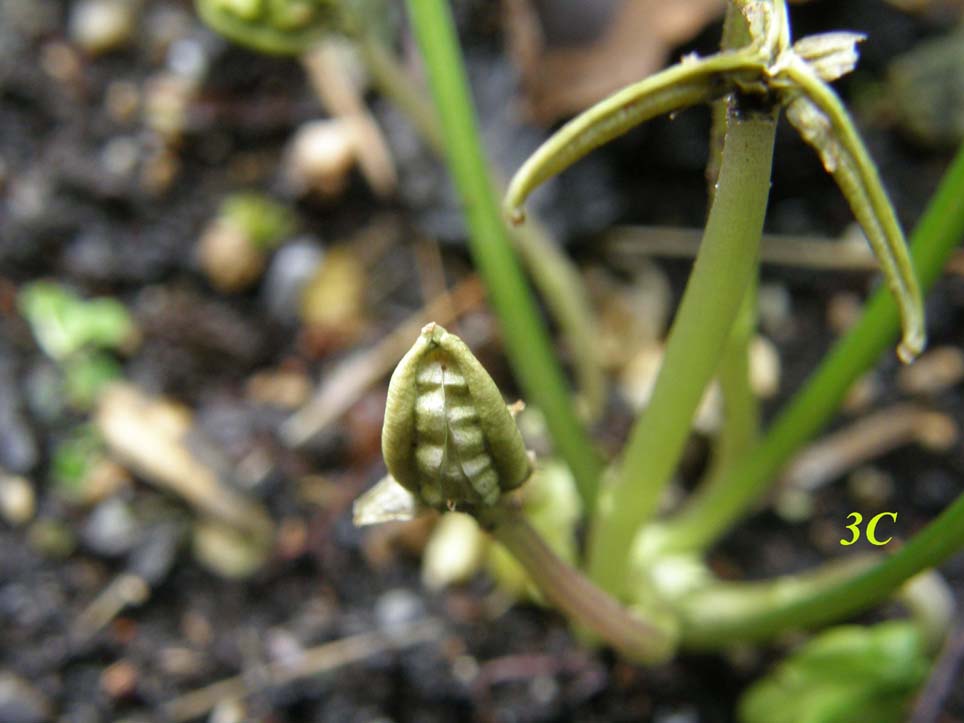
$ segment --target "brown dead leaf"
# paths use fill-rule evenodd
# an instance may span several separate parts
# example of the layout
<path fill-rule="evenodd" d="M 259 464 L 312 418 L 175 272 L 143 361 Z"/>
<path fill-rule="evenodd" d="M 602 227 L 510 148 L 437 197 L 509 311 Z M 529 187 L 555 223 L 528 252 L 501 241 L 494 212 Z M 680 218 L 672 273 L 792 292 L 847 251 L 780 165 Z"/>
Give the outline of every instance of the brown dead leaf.
<path fill-rule="evenodd" d="M 521 74 L 526 97 L 526 113 L 535 121 L 545 124 L 582 110 L 620 88 L 654 73 L 664 66 L 672 49 L 695 36 L 705 25 L 721 16 L 724 6 L 723 0 L 619 0 L 609 7 L 609 19 L 604 28 L 592 41 L 575 44 L 553 44 L 543 21 L 563 0 L 544 1 L 538 4 L 542 11 L 541 17 L 532 0 L 505 0 L 510 52 Z"/>

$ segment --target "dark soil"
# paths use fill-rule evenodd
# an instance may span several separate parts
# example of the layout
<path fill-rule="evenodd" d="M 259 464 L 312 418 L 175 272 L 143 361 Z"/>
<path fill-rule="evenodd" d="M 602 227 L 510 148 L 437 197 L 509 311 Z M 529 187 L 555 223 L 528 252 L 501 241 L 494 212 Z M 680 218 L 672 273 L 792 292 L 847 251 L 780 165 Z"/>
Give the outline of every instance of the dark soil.
<path fill-rule="evenodd" d="M 684 657 L 652 671 L 582 648 L 555 613 L 523 605 L 493 617 L 488 580 L 434 595 L 422 590 L 417 557 L 399 548 L 376 556 L 350 521 L 350 501 L 383 473 L 378 444 L 385 386 L 359 401 L 339 430 L 299 451 L 285 448 L 276 431 L 286 415 L 248 400 L 244 385 L 255 371 L 286 366 L 318 377 L 351 348 L 337 339 L 308 339 L 298 326 L 273 315 L 263 288 L 231 296 L 215 292 L 196 264 L 193 246 L 227 192 L 254 188 L 284 199 L 280 173 L 284 145 L 297 125 L 322 115 L 297 61 L 263 57 L 227 44 L 199 25 L 188 2 L 146 0 L 133 44 L 93 57 L 73 47 L 66 24 L 74 2 L 6 0 L 0 33 L 0 467 L 30 478 L 37 492 L 37 521 L 20 529 L 0 520 L 0 676 L 14 674 L 25 685 L 0 704 L 0 721 L 54 719 L 72 722 L 163 719 L 164 706 L 180 695 L 241 673 L 254 691 L 239 710 L 222 701 L 211 721 L 354 721 L 660 721 L 667 723 L 730 721 L 740 692 L 777 657 L 772 653 Z M 58 404 L 44 406 L 40 389 L 55 371 L 16 309 L 15 294 L 26 282 L 54 278 L 86 296 L 114 295 L 131 310 L 144 337 L 138 351 L 122 360 L 125 376 L 151 393 L 166 393 L 194 410 L 201 434 L 230 468 L 258 449 L 270 462 L 251 490 L 291 538 L 261 571 L 242 581 L 223 580 L 197 564 L 186 535 L 193 515 L 183 503 L 138 480 L 118 494 L 135 516 L 129 541 L 99 546 L 90 531 L 93 510 L 65 501 L 50 480 L 55 445 L 87 418 Z M 635 131 L 574 169 L 544 210 L 581 264 L 602 261 L 588 236 L 613 222 L 700 226 L 705 208 L 703 171 L 708 115 L 697 110 Z M 417 167 L 430 191 L 411 201 L 376 202 L 358 173 L 338 201 L 290 200 L 303 231 L 330 244 L 353 237 L 386 207 L 401 242 L 381 251 L 370 268 L 368 315 L 360 344 L 380 337 L 420 305 L 414 253 L 419 227 L 454 242 L 442 247 L 451 282 L 468 273 L 459 220 L 433 206 L 451 195 L 427 153 Z M 758 577 L 805 568 L 840 550 L 825 541 L 857 504 L 840 483 L 822 490 L 812 519 L 791 525 L 770 512 L 753 515 L 714 552 L 714 566 L 729 575 Z M 888 58 L 947 28 L 939 14 L 910 16 L 879 0 L 821 1 L 794 7 L 797 35 L 840 27 L 868 32 L 859 71 L 839 85 L 849 99 L 882 78 Z M 851 220 L 848 209 L 814 156 L 785 125 L 778 136 L 768 231 L 837 236 Z M 833 340 L 825 321 L 827 300 L 838 291 L 868 291 L 866 276 L 766 268 L 763 280 L 784 283 L 794 298 L 791 328 L 777 341 L 784 369 L 781 399 L 795 390 Z M 876 462 L 896 483 L 886 508 L 900 510 L 899 538 L 911 536 L 960 493 L 964 456 L 959 443 L 943 455 L 908 447 Z M 188 105 L 183 134 L 165 144 L 136 111 L 126 118 L 107 108 L 119 81 L 141 91 L 172 63 L 167 32 L 206 63 L 199 92 Z M 327 641 L 428 617 L 442 621 L 437 636 L 402 651 L 387 648 L 336 670 L 278 686 L 263 686 L 263 665 Z M 948 150 L 921 147 L 880 119 L 861 117 L 867 140 L 906 227 L 912 228 L 950 157 Z M 458 3 L 483 119 L 498 117 L 509 77 L 494 3 Z M 152 582 L 148 601 L 124 610 L 90 639 L 72 634 L 78 617 L 118 574 L 134 570 Z M 964 281 L 947 276 L 928 300 L 931 345 L 964 345 Z M 507 166 L 518 163 L 542 131 L 519 128 L 492 131 Z M 105 170 L 104 146 L 120 137 L 135 140 L 140 153 L 133 169 Z M 328 479 L 326 505 L 305 501 L 297 481 L 312 473 Z M 964 721 L 964 686 L 959 682 L 942 704 L 941 722 Z M 964 426 L 964 402 L 958 387 L 931 403 Z M 959 601 L 964 601 L 964 557 L 959 555 L 941 568 Z M 176 166 L 170 183 L 152 186 L 143 180 L 165 152 Z M 683 51 L 711 52 L 720 28 L 713 25 Z M 675 261 L 663 263 L 680 292 L 688 265 Z M 45 528 L 71 541 L 65 550 L 37 541 Z M 891 389 L 898 364 L 889 357 L 879 367 L 885 389 Z M 611 435 L 628 426 L 626 413 L 616 410 L 604 425 Z M 486 350 L 507 390 L 512 386 L 496 347 Z M 375 97 L 372 105 L 389 128 L 402 122 Z M 582 193 L 595 193 L 593 213 L 580 213 Z M 877 405 L 900 397 L 888 390 Z"/>

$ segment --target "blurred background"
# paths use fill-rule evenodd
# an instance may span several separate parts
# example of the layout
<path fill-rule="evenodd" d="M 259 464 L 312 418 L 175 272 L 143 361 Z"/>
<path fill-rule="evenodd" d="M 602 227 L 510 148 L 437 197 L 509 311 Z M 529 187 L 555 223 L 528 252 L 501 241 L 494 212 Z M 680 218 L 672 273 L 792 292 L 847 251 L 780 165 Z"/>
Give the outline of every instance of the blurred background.
<path fill-rule="evenodd" d="M 659 670 L 643 670 L 579 646 L 557 614 L 523 602 L 492 580 L 473 551 L 449 568 L 428 554 L 434 519 L 358 531 L 351 524 L 351 501 L 383 475 L 380 435 L 388 375 L 423 323 L 435 319 L 463 335 L 511 399 L 516 393 L 493 319 L 468 257 L 460 211 L 444 168 L 404 114 L 373 89 L 363 58 L 348 40 L 333 39 L 300 57 L 274 57 L 237 46 L 203 25 L 190 2 L 175 0 L 0 0 L 0 723 L 176 720 L 245 721 L 727 721 L 741 690 L 775 659 L 769 652 L 683 657 Z M 683 287 L 704 217 L 709 111 L 699 108 L 647 124 L 585 159 L 541 191 L 532 203 L 584 277 L 593 299 L 610 392 L 595 436 L 611 454 L 618 450 L 658 368 L 660 342 Z M 837 463 L 826 480 L 791 468 L 768 509 L 727 538 L 712 558 L 717 573 L 734 578 L 795 571 L 838 553 L 843 519 L 851 509 L 899 509 L 898 537 L 913 534 L 960 492 L 964 460 L 957 430 L 964 419 L 964 257 L 956 257 L 927 304 L 931 351 L 912 369 L 889 358 L 855 387 L 836 426 L 864 424 L 862 437 L 829 437 L 806 452 Z M 656 71 L 688 52 L 713 53 L 721 28 L 722 0 L 505 0 L 453 1 L 488 153 L 507 175 L 562 121 L 624 84 Z M 964 133 L 964 4 L 957 0 L 812 0 L 791 6 L 795 36 L 842 28 L 867 33 L 857 70 L 837 84 L 865 136 L 906 229 L 912 228 Z M 778 135 L 760 302 L 761 335 L 754 349 L 754 384 L 769 411 L 790 394 L 857 314 L 875 269 L 843 199 L 811 150 L 784 123 Z M 384 3 L 373 18 L 413 79 L 421 74 L 401 3 Z M 707 399 L 681 471 L 684 486 L 705 463 L 707 443 L 719 422 L 719 400 Z M 964 684 L 942 691 L 931 720 L 964 721 Z M 538 409 L 522 418 L 530 446 L 548 454 Z M 958 601 L 964 600 L 964 562 L 959 555 L 943 571 Z"/>

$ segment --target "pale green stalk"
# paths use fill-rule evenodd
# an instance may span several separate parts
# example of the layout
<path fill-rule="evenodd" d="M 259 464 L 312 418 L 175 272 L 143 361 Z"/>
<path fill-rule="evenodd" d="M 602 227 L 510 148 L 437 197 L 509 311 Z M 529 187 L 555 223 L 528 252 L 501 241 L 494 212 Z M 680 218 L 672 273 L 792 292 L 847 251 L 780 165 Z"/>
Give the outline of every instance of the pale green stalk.
<path fill-rule="evenodd" d="M 413 28 L 423 56 L 443 135 L 450 170 L 464 204 L 467 224 L 470 230 L 470 250 L 502 325 L 507 352 L 527 400 L 542 410 L 557 450 L 570 466 L 587 509 L 594 506 L 601 462 L 576 412 L 567 385 L 552 351 L 550 339 L 527 286 L 504 225 L 482 150 L 465 72 L 449 8 L 443 0 L 409 0 L 408 5 Z"/>
<path fill-rule="evenodd" d="M 646 617 L 629 611 L 579 572 L 563 561 L 552 551 L 519 511 L 501 507 L 484 513 L 480 521 L 491 533 L 493 537 L 509 550 L 549 602 L 582 629 L 608 644 L 625 657 L 637 663 L 656 664 L 669 659 L 675 651 L 675 625 L 671 616 L 659 623 L 652 615 Z"/>
<path fill-rule="evenodd" d="M 628 557 L 637 530 L 654 512 L 677 464 L 690 430 L 693 415 L 717 366 L 748 286 L 752 283 L 758 264 L 759 245 L 769 189 L 775 122 L 774 114 L 750 113 L 742 116 L 737 109 L 730 110 L 718 185 L 698 255 L 668 339 L 662 365 L 648 406 L 633 428 L 613 486 L 605 492 L 592 527 L 589 563 L 590 575 L 605 589 L 618 594 L 623 590 Z"/>
<path fill-rule="evenodd" d="M 756 321 L 757 285 L 754 280 L 747 289 L 737 318 L 723 352 L 717 372 L 723 404 L 723 422 L 715 440 L 708 479 L 718 475 L 751 449 L 757 440 L 760 424 L 759 403 L 752 387 L 750 349 L 755 335 Z"/>
<path fill-rule="evenodd" d="M 877 362 L 898 334 L 900 321 L 897 305 L 886 289 L 878 289 L 867 305 L 861 318 L 836 345 L 769 429 L 758 446 L 712 484 L 700 489 L 677 516 L 670 520 L 662 532 L 661 551 L 691 551 L 705 549 L 729 529 L 771 485 L 789 458 L 830 419 L 852 384 Z M 911 254 L 923 289 L 929 289 L 935 282 L 949 257 L 964 237 L 964 150 L 962 146 L 912 235 Z"/>

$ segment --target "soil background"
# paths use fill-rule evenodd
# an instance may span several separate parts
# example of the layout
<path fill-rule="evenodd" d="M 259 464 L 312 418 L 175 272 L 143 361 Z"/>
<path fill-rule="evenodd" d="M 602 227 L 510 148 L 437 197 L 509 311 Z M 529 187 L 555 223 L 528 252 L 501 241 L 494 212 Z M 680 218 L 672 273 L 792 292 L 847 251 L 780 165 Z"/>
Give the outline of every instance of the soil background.
<path fill-rule="evenodd" d="M 411 138 L 398 114 L 373 95 L 370 104 L 399 153 L 403 192 L 387 202 L 374 198 L 357 170 L 337 200 L 292 198 L 283 184 L 284 149 L 296 127 L 323 115 L 297 60 L 265 57 L 231 45 L 201 26 L 189 3 L 148 0 L 141 5 L 132 43 L 104 54 L 79 50 L 68 28 L 75 2 L 4 0 L 0 44 L 0 453 L 4 468 L 28 478 L 37 492 L 36 518 L 21 528 L 0 520 L 0 674 L 7 685 L 0 720 L 160 721 L 172 699 L 237 674 L 253 692 L 219 701 L 210 720 L 370 722 L 730 721 L 740 692 L 779 656 L 768 650 L 721 656 L 687 655 L 652 671 L 582 648 L 555 613 L 527 605 L 493 613 L 492 584 L 483 576 L 443 593 L 427 593 L 420 583 L 417 548 L 424 531 L 361 533 L 350 524 L 350 501 L 383 474 L 378 444 L 386 383 L 360 398 L 336 429 L 298 450 L 286 448 L 276 432 L 289 412 L 252 401 L 249 381 L 259 371 L 285 369 L 316 381 L 355 348 L 373 343 L 421 305 L 416 249 L 427 234 L 439 238 L 450 283 L 469 274 L 470 265 L 444 172 Z M 143 337 L 137 350 L 120 358 L 125 377 L 149 393 L 167 395 L 193 410 L 196 429 L 228 470 L 255 456 L 266 463 L 245 490 L 263 503 L 281 530 L 269 563 L 246 579 L 225 580 L 198 564 L 189 541 L 194 514 L 179 500 L 135 477 L 117 493 L 126 517 L 65 500 L 51 480 L 54 452 L 88 417 L 43 399 L 57 371 L 16 309 L 17 290 L 37 278 L 58 280 L 86 297 L 113 295 L 130 310 Z M 374 244 L 359 331 L 311 330 L 274 312 L 273 291 L 263 283 L 242 294 L 219 294 L 198 266 L 194 245 L 227 193 L 258 189 L 291 205 L 302 233 L 322 247 L 371 243 L 372 225 L 392 243 Z M 708 113 L 696 109 L 634 131 L 574 168 L 540 208 L 580 265 L 611 266 L 593 236 L 612 223 L 702 225 Z M 811 518 L 792 524 L 765 510 L 738 527 L 713 554 L 713 566 L 724 575 L 758 577 L 805 568 L 838 552 L 845 517 L 856 505 L 845 484 L 822 489 Z M 946 31 L 950 13 L 908 14 L 880 0 L 814 1 L 792 8 L 796 36 L 842 27 L 867 33 L 858 71 L 838 84 L 844 99 L 858 101 L 883 81 L 888 59 Z M 495 155 L 513 169 L 547 130 L 505 123 L 506 98 L 513 84 L 497 3 L 457 2 L 456 9 L 486 134 Z M 873 284 L 867 275 L 764 267 L 763 280 L 788 289 L 792 305 L 786 331 L 775 341 L 784 367 L 779 395 L 765 406 L 768 416 L 802 381 L 835 337 L 826 320 L 829 301 L 841 293 L 865 294 Z M 837 237 L 851 221 L 850 211 L 812 153 L 783 122 L 778 138 L 767 231 Z M 908 538 L 960 493 L 964 456 L 959 442 L 944 454 L 909 446 L 874 461 L 894 482 L 885 508 L 899 511 L 898 538 Z M 887 118 L 865 113 L 858 118 L 905 228 L 913 227 L 952 153 L 915 141 Z M 334 639 L 431 618 L 440 622 L 430 640 L 399 650 L 381 644 L 359 661 L 282 685 L 263 686 L 264 665 Z M 204 67 L 176 138 L 165 137 L 144 108 L 123 113 L 124 92 L 141 96 L 182 62 Z M 131 570 L 151 569 L 150 595 L 81 641 L 73 634 L 78 618 L 118 575 Z M 964 279 L 948 274 L 927 300 L 930 344 L 960 347 L 964 341 Z M 614 447 L 628 429 L 631 414 L 615 396 L 598 436 Z M 511 397 L 512 379 L 491 333 L 481 357 Z M 880 407 L 898 400 L 895 358 L 879 363 Z M 964 426 L 964 401 L 958 386 L 927 402 Z M 716 22 L 671 55 L 712 52 L 720 31 Z M 959 677 L 937 720 L 964 721 L 964 685 Z M 958 555 L 941 569 L 959 601 L 964 601 L 964 557 Z M 678 299 L 689 262 L 662 261 Z M 118 161 L 118 138 L 133 143 L 134 161 Z M 491 329 L 493 319 L 478 311 L 465 323 Z"/>

